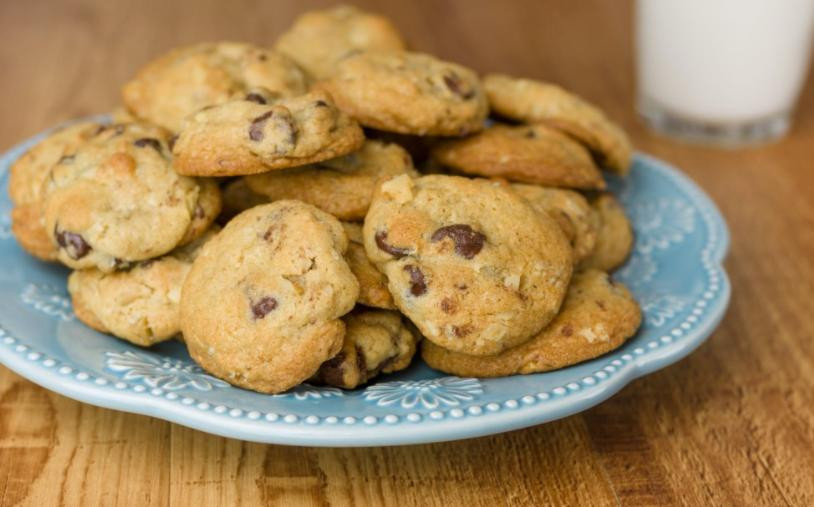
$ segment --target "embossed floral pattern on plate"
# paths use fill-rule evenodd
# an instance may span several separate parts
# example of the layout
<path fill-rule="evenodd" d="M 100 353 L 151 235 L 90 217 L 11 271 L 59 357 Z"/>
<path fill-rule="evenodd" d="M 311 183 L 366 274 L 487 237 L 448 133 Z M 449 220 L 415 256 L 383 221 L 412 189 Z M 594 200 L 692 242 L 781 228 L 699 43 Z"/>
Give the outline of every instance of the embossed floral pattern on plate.
<path fill-rule="evenodd" d="M 220 435 L 269 443 L 340 446 L 405 444 L 467 438 L 520 428 L 577 413 L 609 397 L 633 379 L 678 360 L 703 342 L 721 318 L 729 301 L 729 282 L 721 265 L 728 243 L 728 233 L 721 217 L 707 197 L 678 171 L 647 155 L 638 155 L 628 179 L 609 178 L 610 186 L 631 215 L 637 241 L 631 259 L 614 275 L 630 286 L 644 309 L 645 321 L 638 335 L 618 349 L 597 359 L 553 372 L 497 379 L 460 379 L 432 371 L 418 359 L 407 371 L 377 378 L 372 385 L 351 391 L 305 384 L 281 395 L 271 396 L 235 388 L 206 374 L 192 362 L 181 343 L 173 340 L 145 350 L 89 329 L 75 319 L 65 287 L 67 270 L 26 257 L 13 241 L 0 241 L 0 259 L 16 269 L 0 271 L 0 361 L 18 373 L 58 393 L 101 406 L 147 414 Z M 34 141 L 28 141 L 0 157 L 0 187 L 5 190 L 8 166 Z M 0 190 L 0 232 L 11 205 L 5 192 Z"/>

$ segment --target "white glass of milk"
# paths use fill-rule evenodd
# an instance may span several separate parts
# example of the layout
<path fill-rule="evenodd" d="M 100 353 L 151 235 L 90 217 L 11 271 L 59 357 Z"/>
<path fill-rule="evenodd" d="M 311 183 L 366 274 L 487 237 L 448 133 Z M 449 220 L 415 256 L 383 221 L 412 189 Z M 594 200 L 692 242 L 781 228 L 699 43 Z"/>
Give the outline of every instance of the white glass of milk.
<path fill-rule="evenodd" d="M 814 24 L 814 0 L 638 0 L 636 13 L 637 70 L 638 76 L 638 110 L 648 124 L 658 131 L 683 139 L 723 145 L 736 145 L 760 142 L 782 136 L 788 129 L 795 103 L 805 80 L 812 43 L 812 28 Z"/>

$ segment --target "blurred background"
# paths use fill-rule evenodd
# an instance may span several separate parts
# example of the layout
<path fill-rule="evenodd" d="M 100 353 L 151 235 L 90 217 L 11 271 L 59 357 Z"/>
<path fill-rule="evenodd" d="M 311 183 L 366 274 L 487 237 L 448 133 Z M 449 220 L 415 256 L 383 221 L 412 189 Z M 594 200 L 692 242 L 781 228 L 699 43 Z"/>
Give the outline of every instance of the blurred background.
<path fill-rule="evenodd" d="M 646 135 L 634 111 L 637 104 L 635 34 L 649 41 L 639 61 L 647 63 L 646 86 L 651 89 L 665 88 L 652 77 L 661 75 L 675 84 L 667 89 L 674 95 L 695 84 L 695 89 L 717 82 L 734 72 L 709 58 L 689 68 L 681 57 L 687 54 L 704 54 L 703 42 L 712 35 L 692 20 L 693 10 L 716 25 L 724 38 L 729 25 L 737 25 L 738 16 L 732 16 L 733 0 L 725 0 L 717 13 L 703 9 L 697 0 L 674 7 L 668 2 L 643 0 L 644 21 L 637 29 L 633 0 L 574 2 L 519 0 L 503 2 L 453 0 L 441 1 L 386 2 L 359 0 L 356 4 L 379 12 L 393 19 L 414 49 L 464 64 L 481 72 L 500 71 L 559 83 L 598 104 L 637 138 Z M 124 1 L 108 2 L 73 0 L 54 2 L 37 0 L 3 2 L 0 29 L 9 43 L 0 48 L 0 61 L 6 77 L 0 85 L 3 96 L 1 112 L 6 119 L 21 105 L 36 102 L 40 105 L 0 125 L 0 141 L 5 145 L 68 118 L 110 110 L 119 103 L 119 89 L 141 65 L 172 47 L 201 41 L 230 39 L 270 45 L 298 12 L 337 4 L 329 1 L 264 1 L 204 2 Z M 767 41 L 744 48 L 739 56 L 752 71 L 744 70 L 741 89 L 754 85 L 773 86 L 754 81 L 774 79 L 779 95 L 789 94 L 778 80 L 791 81 L 779 71 L 778 61 L 806 69 L 795 52 L 800 43 L 773 43 L 785 34 L 793 40 L 810 37 L 810 19 L 814 8 L 810 0 L 786 0 L 776 3 L 772 22 L 784 24 L 771 32 L 747 25 L 765 19 L 769 3 L 748 1 L 753 19 L 732 36 L 738 45 L 750 40 Z M 799 111 L 811 109 L 811 93 L 802 93 Z M 795 82 L 790 88 L 810 90 L 810 80 L 802 70 L 804 85 Z M 755 94 L 744 91 L 746 103 L 755 103 Z M 768 67 L 766 73 L 754 72 L 763 64 Z M 764 47 L 770 54 L 760 54 L 759 47 Z M 805 129 L 808 119 L 798 118 Z"/>
<path fill-rule="evenodd" d="M 201 41 L 226 39 L 247 41 L 270 46 L 300 11 L 338 4 L 331 1 L 143 1 L 15 1 L 3 2 L 0 26 L 5 40 L 14 42 L 0 48 L 0 62 L 6 76 L 2 83 L 2 117 L 7 118 L 21 104 L 37 102 L 26 117 L 0 124 L 0 139 L 5 145 L 64 119 L 109 110 L 119 103 L 119 89 L 143 64 L 173 47 Z M 501 71 L 558 82 L 595 101 L 628 129 L 636 126 L 630 113 L 634 104 L 632 2 L 549 2 L 532 0 L 504 2 L 474 1 L 438 1 L 384 2 L 372 0 L 352 2 L 390 17 L 414 48 L 472 67 L 479 72 Z"/>

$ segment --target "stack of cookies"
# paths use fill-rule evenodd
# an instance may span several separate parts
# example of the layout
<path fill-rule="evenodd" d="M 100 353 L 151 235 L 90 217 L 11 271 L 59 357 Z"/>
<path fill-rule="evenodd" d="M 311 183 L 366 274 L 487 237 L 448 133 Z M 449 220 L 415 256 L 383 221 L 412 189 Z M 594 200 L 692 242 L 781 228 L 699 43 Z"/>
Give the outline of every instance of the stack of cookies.
<path fill-rule="evenodd" d="M 418 349 L 430 367 L 459 376 L 499 376 L 540 372 L 583 361 L 616 348 L 636 332 L 641 311 L 628 290 L 607 275 L 625 260 L 632 245 L 632 232 L 621 206 L 605 189 L 601 168 L 624 176 L 630 166 L 631 146 L 624 132 L 595 107 L 556 85 L 497 74 L 480 77 L 468 68 L 409 50 L 390 21 L 348 6 L 303 14 L 271 49 L 230 42 L 200 44 L 171 51 L 145 66 L 123 89 L 123 106 L 108 124 L 78 122 L 51 135 L 18 160 L 11 171 L 13 233 L 30 254 L 74 269 L 67 282 L 77 317 L 88 326 L 144 347 L 179 337 L 204 370 L 235 385 L 267 393 L 282 392 L 305 381 L 353 389 L 380 374 L 406 369 Z"/>

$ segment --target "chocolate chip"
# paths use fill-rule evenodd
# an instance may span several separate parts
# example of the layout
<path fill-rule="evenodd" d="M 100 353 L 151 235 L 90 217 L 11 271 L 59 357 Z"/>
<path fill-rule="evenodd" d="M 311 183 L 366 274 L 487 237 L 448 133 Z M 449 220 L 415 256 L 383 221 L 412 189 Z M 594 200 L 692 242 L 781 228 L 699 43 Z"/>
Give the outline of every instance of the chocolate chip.
<path fill-rule="evenodd" d="M 453 73 L 445 74 L 443 78 L 445 84 L 452 92 L 464 99 L 470 99 L 475 95 L 475 91 L 472 89 L 465 90 L 466 85 L 457 74 Z"/>
<path fill-rule="evenodd" d="M 533 130 L 528 130 L 523 136 L 529 139 L 533 139 L 537 137 L 537 135 L 535 131 Z"/>
<path fill-rule="evenodd" d="M 272 128 L 274 132 L 282 135 L 281 142 L 275 146 L 275 153 L 285 153 L 291 151 L 295 146 L 298 134 L 296 126 L 290 114 L 286 111 L 276 111 L 272 110 L 252 120 L 249 130 L 249 136 L 252 141 L 260 141 L 264 139 L 265 135 L 264 130 L 269 119 L 273 122 Z"/>
<path fill-rule="evenodd" d="M 571 325 L 570 324 L 566 324 L 566 325 L 562 327 L 561 332 L 562 335 L 567 336 L 571 336 L 573 333 L 573 329 Z"/>
<path fill-rule="evenodd" d="M 355 346 L 356 352 L 356 363 L 358 368 L 362 375 L 365 375 L 368 369 L 363 351 L 358 345 Z"/>
<path fill-rule="evenodd" d="M 471 333 L 472 329 L 471 326 L 466 325 L 461 327 L 457 326 L 452 326 L 452 330 L 456 337 L 462 338 Z"/>
<path fill-rule="evenodd" d="M 447 238 L 451 238 L 455 245 L 455 252 L 459 255 L 467 259 L 471 259 L 482 250 L 486 237 L 481 233 L 474 230 L 471 226 L 464 224 L 456 224 L 442 227 L 435 231 L 431 237 L 431 242 L 437 242 Z"/>
<path fill-rule="evenodd" d="M 72 155 L 64 155 L 59 159 L 57 163 L 60 164 L 68 164 L 72 162 L 75 158 L 75 156 L 71 154 Z"/>
<path fill-rule="evenodd" d="M 443 312 L 449 314 L 455 313 L 457 306 L 454 300 L 450 298 L 443 298 L 440 304 L 440 307 Z"/>
<path fill-rule="evenodd" d="M 375 241 L 379 249 L 380 249 L 392 255 L 396 258 L 401 258 L 407 256 L 410 252 L 410 250 L 406 248 L 401 248 L 388 244 L 386 240 L 388 235 L 386 231 L 377 231 L 375 235 Z"/>
<path fill-rule="evenodd" d="M 152 258 L 138 263 L 138 266 L 144 269 L 148 268 L 154 264 L 156 259 Z"/>
<path fill-rule="evenodd" d="M 259 104 L 263 105 L 267 104 L 267 100 L 261 95 L 257 93 L 248 93 L 245 98 L 245 100 Z"/>
<path fill-rule="evenodd" d="M 60 231 L 55 228 L 54 232 L 55 238 L 59 246 L 65 250 L 69 257 L 75 260 L 80 259 L 89 253 L 92 249 L 82 236 L 76 233 L 65 231 Z"/>
<path fill-rule="evenodd" d="M 263 129 L 267 121 L 272 115 L 274 111 L 269 111 L 253 119 L 251 122 L 249 130 L 249 138 L 253 141 L 261 141 L 264 137 Z"/>
<path fill-rule="evenodd" d="M 269 58 L 268 57 L 265 53 L 261 53 L 258 55 L 258 59 L 261 61 L 265 61 Z"/>
<path fill-rule="evenodd" d="M 272 242 L 276 236 L 278 236 L 281 232 L 285 230 L 285 224 L 275 223 L 268 228 L 265 232 L 262 237 L 265 241 Z"/>
<path fill-rule="evenodd" d="M 133 142 L 134 146 L 141 148 L 149 146 L 161 154 L 162 149 L 161 148 L 161 144 L 159 140 L 154 138 L 139 138 Z"/>
<path fill-rule="evenodd" d="M 328 107 L 328 103 L 326 101 L 322 100 L 318 100 L 315 102 L 315 106 L 320 107 Z"/>
<path fill-rule="evenodd" d="M 411 286 L 410 287 L 410 293 L 414 296 L 421 296 L 425 294 L 427 290 L 426 282 L 424 275 L 419 268 L 413 265 L 405 265 L 403 269 L 405 272 L 409 273 Z"/>
<path fill-rule="evenodd" d="M 296 143 L 298 132 L 293 122 L 288 118 L 283 118 L 282 123 L 278 123 L 278 125 L 282 125 L 282 128 L 286 130 L 288 135 L 287 142 L 289 148 L 282 150 L 278 149 L 277 152 L 285 152 L 293 149 Z"/>
<path fill-rule="evenodd" d="M 344 351 L 340 351 L 336 356 L 322 363 L 318 371 L 318 377 L 325 383 L 336 386 L 345 386 L 343 371 L 344 372 L 343 366 L 346 356 Z"/>
<path fill-rule="evenodd" d="M 274 310 L 278 305 L 277 300 L 271 297 L 266 296 L 262 298 L 258 301 L 252 304 L 252 312 L 255 319 L 260 319 L 264 318 L 267 314 Z"/>
<path fill-rule="evenodd" d="M 606 307 L 603 301 L 601 300 L 596 300 L 596 303 L 599 308 L 603 311 L 606 311 Z"/>

